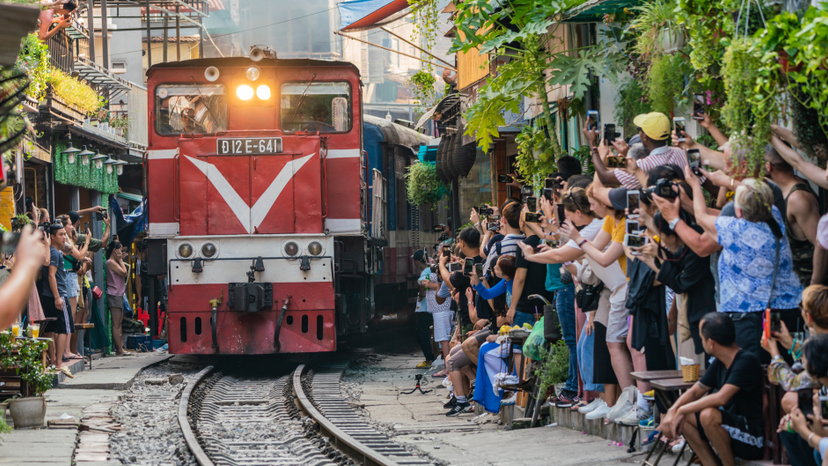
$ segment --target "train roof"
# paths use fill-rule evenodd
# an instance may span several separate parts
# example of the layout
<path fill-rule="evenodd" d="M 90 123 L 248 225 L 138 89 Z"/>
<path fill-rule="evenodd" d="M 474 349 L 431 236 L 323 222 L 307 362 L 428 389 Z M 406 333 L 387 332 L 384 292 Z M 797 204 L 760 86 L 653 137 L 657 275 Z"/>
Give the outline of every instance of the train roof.
<path fill-rule="evenodd" d="M 203 58 L 154 64 L 147 72 L 148 75 L 153 69 L 172 68 L 197 67 L 217 66 L 215 67 L 228 66 L 248 66 L 253 65 L 267 67 L 320 67 L 347 66 L 353 69 L 359 76 L 359 70 L 353 63 L 344 61 L 337 61 L 306 59 L 293 59 L 265 58 L 256 62 L 247 57 L 225 57 L 223 58 Z"/>
<path fill-rule="evenodd" d="M 427 145 L 431 139 L 430 137 L 417 131 L 407 127 L 382 118 L 365 114 L 363 118 L 365 124 L 376 126 L 379 130 L 383 137 L 383 142 L 411 147 L 417 147 L 421 145 Z"/>

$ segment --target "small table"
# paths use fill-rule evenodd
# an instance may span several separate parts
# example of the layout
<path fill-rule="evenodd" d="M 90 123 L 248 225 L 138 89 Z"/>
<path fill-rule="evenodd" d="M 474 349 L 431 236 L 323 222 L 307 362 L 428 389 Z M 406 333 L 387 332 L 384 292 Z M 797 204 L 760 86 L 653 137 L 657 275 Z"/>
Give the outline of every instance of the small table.
<path fill-rule="evenodd" d="M 645 371 L 631 372 L 631 375 L 637 380 L 644 382 L 649 382 L 653 380 L 666 379 L 677 378 L 682 376 L 682 375 L 680 370 L 657 370 L 655 371 Z"/>

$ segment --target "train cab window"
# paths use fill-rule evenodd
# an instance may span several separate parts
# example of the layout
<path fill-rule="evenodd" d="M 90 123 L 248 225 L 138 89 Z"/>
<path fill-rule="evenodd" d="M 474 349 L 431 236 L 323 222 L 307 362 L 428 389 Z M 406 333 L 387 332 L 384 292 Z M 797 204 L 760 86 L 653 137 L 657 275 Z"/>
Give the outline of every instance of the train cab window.
<path fill-rule="evenodd" d="M 227 105 L 224 86 L 220 85 L 160 85 L 156 88 L 155 105 L 155 131 L 161 135 L 196 134 L 207 134 L 227 130 Z"/>
<path fill-rule="evenodd" d="M 283 84 L 281 88 L 281 122 L 283 131 L 307 131 L 324 133 L 345 132 L 351 130 L 350 97 L 350 87 L 348 83 L 342 82 L 294 82 Z"/>

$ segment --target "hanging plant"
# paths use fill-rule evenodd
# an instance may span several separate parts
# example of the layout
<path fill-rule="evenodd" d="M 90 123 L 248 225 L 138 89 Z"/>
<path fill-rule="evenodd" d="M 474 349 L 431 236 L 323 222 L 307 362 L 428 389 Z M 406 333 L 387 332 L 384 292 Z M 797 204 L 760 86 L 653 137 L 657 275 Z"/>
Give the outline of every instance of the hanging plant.
<path fill-rule="evenodd" d="M 756 40 L 748 38 L 737 38 L 732 41 L 724 55 L 723 66 L 724 87 L 727 96 L 727 100 L 722 110 L 722 116 L 726 125 L 730 128 L 734 157 L 744 157 L 747 163 L 747 169 L 749 174 L 764 166 L 764 155 L 765 147 L 770 137 L 770 121 L 776 112 L 777 106 L 774 96 L 761 93 L 756 78 L 761 74 L 762 64 L 761 52 L 758 48 Z"/>
<path fill-rule="evenodd" d="M 29 86 L 26 92 L 28 96 L 40 102 L 45 97 L 49 82 L 52 67 L 49 61 L 49 49 L 47 45 L 39 39 L 36 33 L 30 33 L 22 40 L 20 49 L 15 67 L 19 70 L 27 74 L 30 82 Z"/>
<path fill-rule="evenodd" d="M 104 104 L 103 98 L 97 94 L 97 92 L 88 85 L 76 78 L 69 75 L 62 71 L 57 69 L 52 69 L 49 82 L 51 84 L 53 92 L 65 103 L 76 108 L 85 114 L 90 114 L 101 108 Z"/>
<path fill-rule="evenodd" d="M 413 20 L 414 27 L 411 40 L 420 45 L 425 52 L 431 53 L 436 44 L 439 14 L 437 0 L 408 0 L 409 7 Z M 410 78 L 416 99 L 421 106 L 430 106 L 433 102 L 436 93 L 434 87 L 436 80 L 434 76 L 434 68 L 432 64 L 423 62 L 421 70 L 416 73 Z M 421 53 L 422 58 L 427 61 L 433 59 L 426 53 Z"/>
<path fill-rule="evenodd" d="M 675 51 L 680 45 L 666 43 L 669 42 L 683 42 L 684 31 L 681 25 L 676 21 L 675 6 L 672 0 L 655 0 L 631 9 L 638 14 L 630 23 L 627 31 L 635 35 L 635 44 L 633 48 L 634 52 L 643 57 L 648 58 Z M 665 39 L 665 35 L 671 39 Z"/>
<path fill-rule="evenodd" d="M 677 102 L 684 99 L 685 83 L 688 70 L 687 70 L 684 57 L 677 55 L 662 55 L 653 60 L 649 72 L 647 84 L 647 95 L 652 111 L 661 112 L 668 116 L 672 115 Z"/>
<path fill-rule="evenodd" d="M 541 120 L 535 120 L 530 124 L 524 125 L 521 132 L 514 138 L 517 146 L 517 154 L 515 168 L 516 173 L 521 180 L 534 186 L 539 189 L 543 187 L 543 180 L 551 173 L 555 171 L 557 158 L 561 153 L 561 149 L 557 142 L 556 138 L 550 136 Z M 551 132 L 554 136 L 554 127 Z"/>
<path fill-rule="evenodd" d="M 435 87 L 436 79 L 433 73 L 425 70 L 420 70 L 410 77 L 410 81 L 412 85 L 415 97 L 420 105 L 428 106 L 434 100 L 435 94 Z"/>
<path fill-rule="evenodd" d="M 429 205 L 434 209 L 436 204 L 448 191 L 447 187 L 438 178 L 435 165 L 431 163 L 423 162 L 417 162 L 408 167 L 406 175 L 406 192 L 409 203 L 415 206 L 419 206 L 424 204 Z"/>
<path fill-rule="evenodd" d="M 638 80 L 634 79 L 626 79 L 619 88 L 614 116 L 619 125 L 623 125 L 625 135 L 633 134 L 635 129 L 633 122 L 634 117 L 640 114 L 649 112 L 651 107 L 647 95 Z"/>

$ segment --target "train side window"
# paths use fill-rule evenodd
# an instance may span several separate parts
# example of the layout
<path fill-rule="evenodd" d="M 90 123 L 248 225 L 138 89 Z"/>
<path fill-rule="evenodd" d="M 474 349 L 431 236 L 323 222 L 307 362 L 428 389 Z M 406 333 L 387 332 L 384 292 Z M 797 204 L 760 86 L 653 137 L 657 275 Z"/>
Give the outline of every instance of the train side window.
<path fill-rule="evenodd" d="M 157 85 L 155 99 L 155 129 L 158 134 L 166 136 L 185 134 L 191 135 L 198 134 L 208 134 L 227 130 L 227 102 L 223 85 L 175 85 Z"/>
<path fill-rule="evenodd" d="M 281 85 L 281 123 L 283 131 L 307 131 L 325 133 L 346 132 L 351 130 L 351 102 L 350 87 L 347 82 L 292 82 Z"/>

